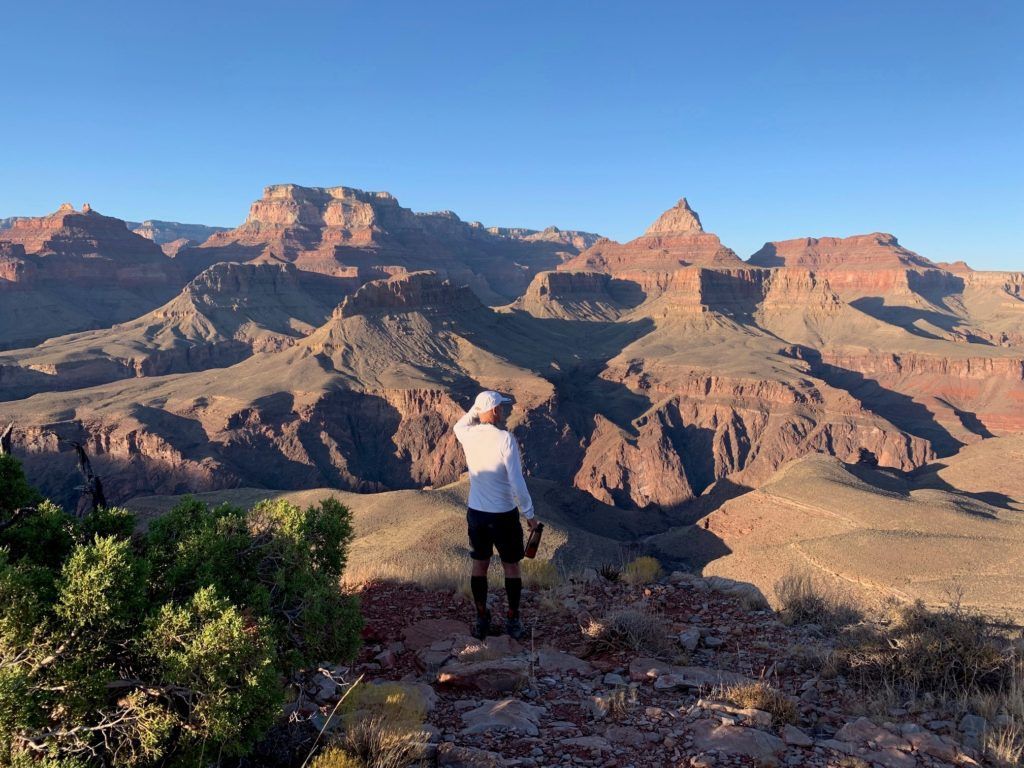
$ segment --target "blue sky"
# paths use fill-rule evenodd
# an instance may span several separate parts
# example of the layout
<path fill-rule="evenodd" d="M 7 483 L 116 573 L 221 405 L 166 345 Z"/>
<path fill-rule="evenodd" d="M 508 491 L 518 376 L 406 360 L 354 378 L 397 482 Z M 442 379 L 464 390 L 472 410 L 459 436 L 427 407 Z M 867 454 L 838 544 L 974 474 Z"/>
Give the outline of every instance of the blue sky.
<path fill-rule="evenodd" d="M 239 224 L 265 184 L 287 182 L 389 190 L 413 210 L 448 209 L 490 225 L 578 228 L 629 240 L 681 196 L 687 196 L 710 230 L 745 258 L 767 240 L 890 230 L 908 247 L 936 260 L 965 259 L 978 268 L 1024 268 L 1024 3 L 1016 2 L 578 2 L 236 2 L 114 3 L 9 3 L 4 6 L 0 65 L 5 75 L 0 112 L 0 216 L 49 213 L 65 200 L 127 219 L 157 218 L 225 225 Z"/>

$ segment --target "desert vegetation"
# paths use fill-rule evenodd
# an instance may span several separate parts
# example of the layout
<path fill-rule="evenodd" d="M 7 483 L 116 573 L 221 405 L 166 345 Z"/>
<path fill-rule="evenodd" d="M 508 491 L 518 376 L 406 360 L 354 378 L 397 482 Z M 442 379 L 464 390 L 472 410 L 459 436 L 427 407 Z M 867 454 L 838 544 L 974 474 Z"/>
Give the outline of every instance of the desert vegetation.
<path fill-rule="evenodd" d="M 759 710 L 767 712 L 771 715 L 774 724 L 795 723 L 798 719 L 798 711 L 794 701 L 764 680 L 758 680 L 754 682 L 727 686 L 720 697 L 738 707 Z"/>
<path fill-rule="evenodd" d="M 201 763 L 212 754 L 222 759 L 246 755 L 280 713 L 289 675 L 322 659 L 349 659 L 358 651 L 361 619 L 357 602 L 338 588 L 352 534 L 347 508 L 332 499 L 303 509 L 285 502 L 260 502 L 248 510 L 225 505 L 212 508 L 187 498 L 143 533 L 135 533 L 133 516 L 122 510 L 100 508 L 78 520 L 42 498 L 28 485 L 16 459 L 0 454 L 0 765 L 91 765 L 136 766 Z"/>
<path fill-rule="evenodd" d="M 620 578 L 626 583 L 632 585 L 638 585 L 655 581 L 662 573 L 661 565 L 656 558 L 648 556 L 641 556 L 626 564 L 622 569 Z"/>
<path fill-rule="evenodd" d="M 793 571 L 782 578 L 775 584 L 776 598 L 779 604 L 779 617 L 786 625 L 807 624 L 816 624 L 826 631 L 833 633 L 843 627 L 857 622 L 861 617 L 861 613 L 857 606 L 849 599 L 835 590 L 824 587 L 808 574 Z"/>
<path fill-rule="evenodd" d="M 931 608 L 920 601 L 909 603 L 890 601 L 882 612 L 861 609 L 805 576 L 783 578 L 777 587 L 781 618 L 787 624 L 814 623 L 834 633 L 833 650 L 816 660 L 827 677 L 841 676 L 855 686 L 868 714 L 886 717 L 893 711 L 934 711 L 958 724 L 959 730 L 996 766 L 1018 766 L 1024 758 L 1024 633 L 1010 622 L 998 622 L 976 610 L 964 607 L 954 593 L 946 605 Z"/>
<path fill-rule="evenodd" d="M 1019 629 L 1007 630 L 976 611 L 965 609 L 955 600 L 949 605 L 933 610 L 918 602 L 894 607 L 883 622 L 854 627 L 841 638 L 834 661 L 837 670 L 849 676 L 862 690 L 880 692 L 876 703 L 915 707 L 941 707 L 962 722 L 968 717 L 967 732 L 976 727 L 983 749 L 996 764 L 1019 765 L 1024 753 L 1024 641 Z"/>
<path fill-rule="evenodd" d="M 632 607 L 612 611 L 601 618 L 592 620 L 582 631 L 590 654 L 627 651 L 660 658 L 675 658 L 679 653 L 678 647 L 670 640 L 668 628 L 664 620 L 655 613 L 642 607 Z"/>
<path fill-rule="evenodd" d="M 425 702 L 415 689 L 395 684 L 384 683 L 377 685 L 356 685 L 344 694 L 336 714 L 341 723 L 312 763 L 313 768 L 402 768 L 421 763 L 427 739 L 423 730 L 427 709 Z"/>

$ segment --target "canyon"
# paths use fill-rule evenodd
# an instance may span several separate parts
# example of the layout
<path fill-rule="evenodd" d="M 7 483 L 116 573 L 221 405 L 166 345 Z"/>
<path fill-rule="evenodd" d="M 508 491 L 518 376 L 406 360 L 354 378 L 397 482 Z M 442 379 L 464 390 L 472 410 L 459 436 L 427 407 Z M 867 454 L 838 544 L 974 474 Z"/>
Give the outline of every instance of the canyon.
<path fill-rule="evenodd" d="M 84 444 L 112 500 L 244 487 L 292 490 L 325 487 L 361 492 L 441 487 L 459 480 L 465 465 L 450 427 L 481 387 L 511 392 L 517 400 L 509 427 L 521 443 L 529 475 L 668 528 L 684 526 L 773 482 L 790 463 L 821 454 L 850 467 L 868 460 L 884 471 L 914 474 L 979 443 L 992 444 L 1024 430 L 1024 275 L 932 262 L 885 233 L 768 242 L 745 262 L 708 231 L 685 197 L 627 244 L 556 226 L 538 230 L 467 223 L 451 212 L 414 213 L 386 192 L 284 185 L 267 186 L 244 222 L 233 230 L 162 222 L 130 223 L 65 204 L 53 215 L 5 220 L 0 240 L 0 423 L 15 422 L 14 445 L 33 483 L 68 504 L 79 493 L 72 442 Z"/>

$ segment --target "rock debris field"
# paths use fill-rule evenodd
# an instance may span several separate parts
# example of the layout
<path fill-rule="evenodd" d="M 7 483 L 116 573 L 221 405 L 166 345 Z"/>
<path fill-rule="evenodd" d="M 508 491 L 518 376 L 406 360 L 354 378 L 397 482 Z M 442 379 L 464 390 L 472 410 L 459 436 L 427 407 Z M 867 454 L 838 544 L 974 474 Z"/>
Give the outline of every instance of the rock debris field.
<path fill-rule="evenodd" d="M 311 677 L 289 709 L 293 719 L 310 719 L 314 726 L 331 728 L 330 714 L 347 684 L 362 674 L 369 685 L 392 682 L 417 690 L 427 704 L 426 729 L 431 740 L 424 753 L 426 763 L 452 768 L 576 766 L 623 768 L 646 766 L 825 766 L 902 768 L 981 765 L 981 736 L 988 723 L 976 714 L 948 721 L 939 710 L 914 706 L 869 712 L 864 695 L 842 676 L 823 677 L 817 662 L 832 643 L 816 625 L 784 626 L 743 583 L 679 573 L 639 587 L 609 581 L 590 570 L 573 582 L 545 591 L 525 591 L 523 616 L 530 633 L 519 643 L 500 633 L 480 643 L 469 635 L 473 607 L 461 593 L 435 592 L 407 584 L 369 583 L 360 589 L 366 623 L 363 652 L 351 667 L 326 665 Z M 660 618 L 666 633 L 659 657 L 591 643 L 584 629 L 618 610 L 635 609 Z M 728 700 L 728 689 L 760 681 L 780 694 L 773 712 L 738 706 Z M 505 595 L 491 591 L 497 631 L 501 627 Z"/>

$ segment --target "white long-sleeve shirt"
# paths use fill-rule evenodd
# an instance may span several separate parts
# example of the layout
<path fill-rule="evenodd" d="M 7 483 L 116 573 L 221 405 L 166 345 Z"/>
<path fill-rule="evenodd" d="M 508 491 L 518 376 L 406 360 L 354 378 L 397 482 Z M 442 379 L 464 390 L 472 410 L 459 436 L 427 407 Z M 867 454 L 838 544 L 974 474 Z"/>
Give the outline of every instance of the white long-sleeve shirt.
<path fill-rule="evenodd" d="M 454 432 L 464 450 L 470 476 L 469 507 L 484 512 L 505 512 L 517 507 L 528 520 L 534 517 L 534 506 L 523 475 L 521 457 L 518 444 L 510 433 L 491 424 L 481 423 L 477 420 L 477 415 L 472 409 L 458 420 L 454 427 Z"/>

